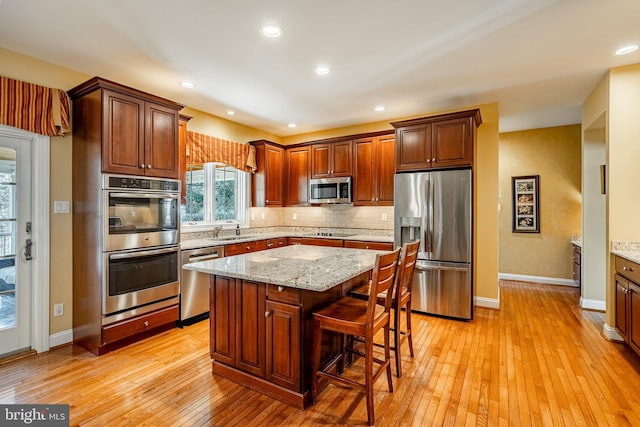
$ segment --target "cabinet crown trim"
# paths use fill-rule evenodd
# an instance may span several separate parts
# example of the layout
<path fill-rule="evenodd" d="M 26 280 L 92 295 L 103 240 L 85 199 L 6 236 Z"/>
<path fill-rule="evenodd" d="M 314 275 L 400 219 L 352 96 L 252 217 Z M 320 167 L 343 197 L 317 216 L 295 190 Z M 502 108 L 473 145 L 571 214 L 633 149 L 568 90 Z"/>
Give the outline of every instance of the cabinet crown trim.
<path fill-rule="evenodd" d="M 140 90 L 136 89 L 96 76 L 67 91 L 67 93 L 72 100 L 74 100 L 98 89 L 107 89 L 124 94 L 143 98 L 146 100 L 180 110 L 185 107 L 184 105 Z"/>
<path fill-rule="evenodd" d="M 468 110 L 438 115 L 419 118 L 401 121 L 393 122 L 389 123 L 395 128 L 424 124 L 445 120 L 473 117 L 476 127 L 478 127 L 482 124 L 482 120 L 480 112 L 480 109 L 471 109 L 473 110 Z"/>

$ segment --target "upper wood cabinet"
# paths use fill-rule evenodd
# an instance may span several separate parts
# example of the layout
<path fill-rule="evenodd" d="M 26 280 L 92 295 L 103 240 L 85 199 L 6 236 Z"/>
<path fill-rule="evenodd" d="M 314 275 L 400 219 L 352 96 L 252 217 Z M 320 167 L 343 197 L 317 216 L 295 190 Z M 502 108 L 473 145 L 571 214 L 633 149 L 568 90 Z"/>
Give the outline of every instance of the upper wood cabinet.
<path fill-rule="evenodd" d="M 100 145 L 101 167 L 102 172 L 168 178 L 179 178 L 178 130 L 179 114 L 182 105 L 96 77 L 69 91 L 70 96 L 74 103 L 74 141 L 77 134 L 84 143 Z M 97 153 L 91 147 L 84 151 L 85 161 L 95 161 L 86 157 L 95 157 Z"/>
<path fill-rule="evenodd" d="M 284 155 L 285 151 L 283 147 L 277 144 L 267 141 L 261 140 L 250 143 L 256 147 L 256 155 L 257 169 L 256 173 L 252 174 L 252 207 L 278 206 L 283 206 L 284 194 L 283 176 L 284 164 Z"/>
<path fill-rule="evenodd" d="M 473 166 L 473 149 L 476 136 L 476 129 L 482 122 L 479 109 L 475 109 L 442 115 L 391 123 L 396 129 L 396 171 L 410 171 L 430 169 L 442 169 L 469 166 Z"/>
<path fill-rule="evenodd" d="M 345 141 L 330 143 L 320 143 L 311 145 L 311 178 L 341 177 L 352 176 L 352 141 Z"/>
<path fill-rule="evenodd" d="M 309 190 L 310 168 L 310 146 L 302 146 L 300 147 L 286 148 L 285 153 L 285 206 L 304 206 L 309 204 Z"/>
<path fill-rule="evenodd" d="M 394 201 L 395 148 L 395 135 L 384 135 L 383 136 L 362 138 L 353 140 L 353 150 L 354 154 L 353 165 L 354 176 L 353 201 L 354 205 L 367 206 L 392 206 Z"/>

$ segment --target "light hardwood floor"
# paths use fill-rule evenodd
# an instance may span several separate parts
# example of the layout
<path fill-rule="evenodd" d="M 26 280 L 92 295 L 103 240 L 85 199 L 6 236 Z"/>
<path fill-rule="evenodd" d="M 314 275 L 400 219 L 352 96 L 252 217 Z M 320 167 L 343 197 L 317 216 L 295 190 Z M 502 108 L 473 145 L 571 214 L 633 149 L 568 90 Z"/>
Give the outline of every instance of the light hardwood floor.
<path fill-rule="evenodd" d="M 592 426 L 621 425 L 640 426 L 640 359 L 625 346 L 607 341 L 601 334 L 604 314 L 580 310 L 578 291 L 573 288 L 502 281 L 501 286 L 501 311 L 477 308 L 473 322 L 461 322 L 413 314 L 416 358 L 403 357 L 403 378 L 394 378 L 394 394 L 388 393 L 383 378 L 375 384 L 376 424 L 382 426 L 408 425 L 557 426 L 587 425 Z M 175 329 L 100 357 L 96 357 L 78 347 L 69 345 L 38 355 L 0 365 L 0 403 L 70 403 L 71 425 L 103 426 L 298 425 L 366 425 L 365 398 L 356 391 L 331 385 L 319 395 L 317 404 L 302 412 L 224 379 L 212 376 L 208 348 L 208 325 L 206 321 L 181 329 Z M 361 369 L 357 361 L 353 370 Z"/>

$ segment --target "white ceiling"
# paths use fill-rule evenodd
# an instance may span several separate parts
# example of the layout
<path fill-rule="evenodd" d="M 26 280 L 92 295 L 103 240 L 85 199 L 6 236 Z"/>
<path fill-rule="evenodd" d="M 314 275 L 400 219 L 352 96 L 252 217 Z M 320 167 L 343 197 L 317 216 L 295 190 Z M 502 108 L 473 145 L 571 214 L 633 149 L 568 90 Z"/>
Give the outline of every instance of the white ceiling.
<path fill-rule="evenodd" d="M 640 0 L 329 0 L 321 1 L 299 0 L 182 0 L 0 0 L 0 46 L 90 75 L 96 75 L 177 101 L 185 105 L 278 135 L 283 136 L 367 122 L 393 119 L 446 109 L 496 102 L 500 102 L 500 132 L 580 122 L 580 105 L 609 68 L 640 62 L 640 51 L 619 58 L 611 53 L 623 45 L 640 42 Z M 278 23 L 286 32 L 280 40 L 261 39 L 259 29 L 264 23 Z M 321 78 L 313 70 L 320 63 L 330 65 L 331 74 Z M 195 82 L 195 89 L 187 90 L 178 85 L 183 79 Z M 382 103 L 388 110 L 378 114 L 372 109 Z M 237 111 L 234 117 L 226 116 L 228 108 Z M 287 127 L 289 121 L 299 124 L 295 130 Z"/>

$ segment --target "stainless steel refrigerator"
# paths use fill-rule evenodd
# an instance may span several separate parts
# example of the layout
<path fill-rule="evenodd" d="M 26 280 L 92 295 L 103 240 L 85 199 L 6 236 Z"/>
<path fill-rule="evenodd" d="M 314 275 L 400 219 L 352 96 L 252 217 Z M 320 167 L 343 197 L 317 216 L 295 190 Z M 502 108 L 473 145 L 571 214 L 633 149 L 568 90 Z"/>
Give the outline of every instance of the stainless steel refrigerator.
<path fill-rule="evenodd" d="M 471 169 L 427 172 L 401 173 L 395 174 L 394 229 L 394 241 L 397 246 L 420 238 L 420 248 L 415 270 L 412 291 L 412 310 L 419 312 L 469 320 L 473 318 L 472 250 L 472 174 Z"/>

